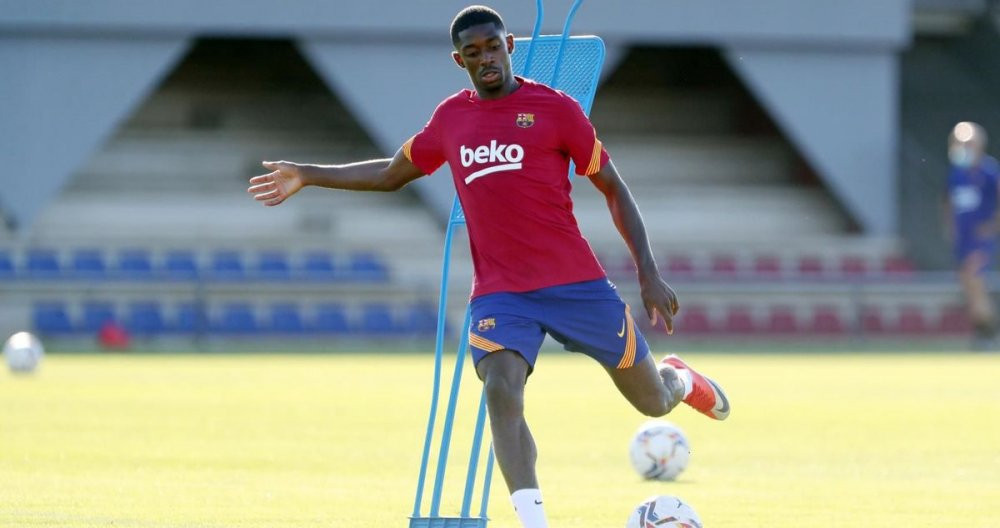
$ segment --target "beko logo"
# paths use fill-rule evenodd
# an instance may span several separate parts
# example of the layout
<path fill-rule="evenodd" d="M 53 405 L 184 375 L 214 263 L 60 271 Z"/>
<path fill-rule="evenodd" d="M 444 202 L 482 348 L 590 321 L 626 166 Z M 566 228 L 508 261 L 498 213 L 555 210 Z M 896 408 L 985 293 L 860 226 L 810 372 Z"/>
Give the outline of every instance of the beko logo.
<path fill-rule="evenodd" d="M 475 164 L 499 163 L 471 173 L 465 179 L 465 183 L 469 184 L 476 179 L 496 172 L 521 169 L 524 156 L 524 148 L 517 144 L 504 145 L 499 143 L 495 140 L 491 140 L 490 144 L 473 147 L 460 146 L 460 157 L 462 166 L 467 168 Z"/>

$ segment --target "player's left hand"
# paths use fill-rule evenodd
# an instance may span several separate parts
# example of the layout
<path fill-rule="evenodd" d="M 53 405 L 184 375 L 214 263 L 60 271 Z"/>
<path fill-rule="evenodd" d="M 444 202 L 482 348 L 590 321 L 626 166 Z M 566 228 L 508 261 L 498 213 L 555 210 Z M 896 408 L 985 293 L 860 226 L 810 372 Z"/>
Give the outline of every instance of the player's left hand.
<path fill-rule="evenodd" d="M 673 318 L 679 310 L 679 304 L 675 291 L 658 275 L 647 279 L 640 279 L 641 297 L 652 325 L 657 327 L 659 318 L 663 318 L 668 335 L 673 333 Z"/>

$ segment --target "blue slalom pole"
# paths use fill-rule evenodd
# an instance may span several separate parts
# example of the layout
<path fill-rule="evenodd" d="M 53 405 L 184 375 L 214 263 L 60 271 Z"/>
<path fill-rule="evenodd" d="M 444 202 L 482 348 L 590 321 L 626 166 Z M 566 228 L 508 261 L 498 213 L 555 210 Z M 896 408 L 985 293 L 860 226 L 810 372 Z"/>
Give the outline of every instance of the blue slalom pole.
<path fill-rule="evenodd" d="M 536 18 L 532 33 L 531 41 L 530 41 L 525 61 L 525 65 L 522 74 L 523 77 L 528 77 L 531 68 L 535 50 L 534 44 L 539 36 L 544 15 L 544 8 L 542 0 L 536 0 Z"/>
<path fill-rule="evenodd" d="M 486 407 L 485 390 L 480 394 L 480 400 L 478 413 L 474 431 L 475 431 L 471 449 L 464 494 L 461 509 L 461 517 L 468 517 L 475 485 L 475 479 L 478 467 L 478 461 L 482 443 L 486 414 Z"/>
<path fill-rule="evenodd" d="M 564 24 L 562 36 L 554 67 L 552 78 L 549 84 L 551 87 L 556 88 L 563 58 L 565 45 L 569 35 L 569 31 L 576 13 L 583 0 L 575 0 L 570 9 Z"/>
<path fill-rule="evenodd" d="M 422 454 L 413 513 L 413 517 L 419 517 L 427 470 L 430 450 L 439 398 L 446 316 L 449 267 L 451 258 L 452 242 L 455 224 L 452 219 L 456 216 L 456 211 L 461 207 L 456 197 L 450 216 L 445 238 L 444 249 L 442 279 L 439 300 L 438 317 L 436 330 L 434 371 L 433 376 L 431 404 L 424 446 Z"/>

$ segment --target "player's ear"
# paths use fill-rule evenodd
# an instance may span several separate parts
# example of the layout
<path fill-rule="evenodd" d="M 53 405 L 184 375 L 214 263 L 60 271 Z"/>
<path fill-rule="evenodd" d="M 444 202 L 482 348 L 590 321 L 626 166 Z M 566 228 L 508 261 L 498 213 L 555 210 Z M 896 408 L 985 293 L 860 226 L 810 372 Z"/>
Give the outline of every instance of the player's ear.
<path fill-rule="evenodd" d="M 466 68 L 463 60 L 461 56 L 457 51 L 453 51 L 452 53 L 452 57 L 455 62 L 460 68 L 464 69 Z"/>
<path fill-rule="evenodd" d="M 513 54 L 515 47 L 514 42 L 514 38 L 512 34 L 508 33 L 506 36 L 506 40 L 508 52 L 508 54 Z"/>

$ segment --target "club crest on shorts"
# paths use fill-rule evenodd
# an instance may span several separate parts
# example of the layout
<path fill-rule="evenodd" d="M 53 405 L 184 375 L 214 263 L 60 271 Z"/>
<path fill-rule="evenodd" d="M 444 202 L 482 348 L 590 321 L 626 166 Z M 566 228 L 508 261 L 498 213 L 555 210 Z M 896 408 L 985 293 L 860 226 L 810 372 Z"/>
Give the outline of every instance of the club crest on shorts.
<path fill-rule="evenodd" d="M 534 119 L 535 117 L 533 113 L 517 113 L 516 125 L 522 128 L 527 128 L 531 127 L 534 123 Z"/>
<path fill-rule="evenodd" d="M 496 328 L 495 318 L 486 318 L 478 321 L 477 330 L 480 332 L 484 332 Z"/>

